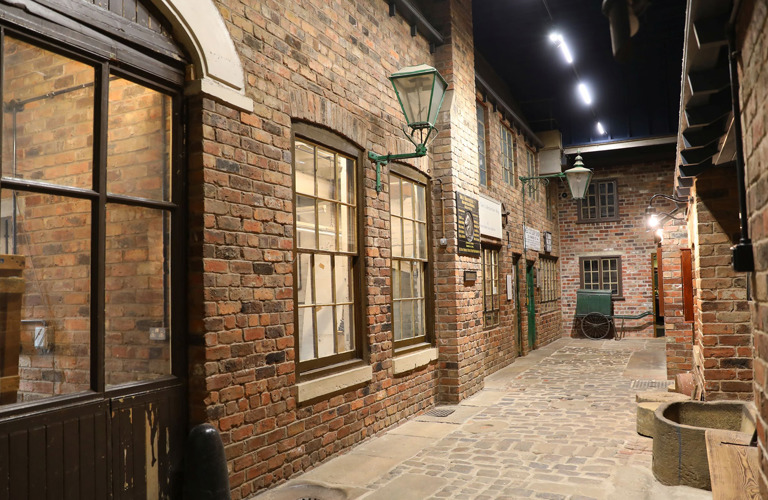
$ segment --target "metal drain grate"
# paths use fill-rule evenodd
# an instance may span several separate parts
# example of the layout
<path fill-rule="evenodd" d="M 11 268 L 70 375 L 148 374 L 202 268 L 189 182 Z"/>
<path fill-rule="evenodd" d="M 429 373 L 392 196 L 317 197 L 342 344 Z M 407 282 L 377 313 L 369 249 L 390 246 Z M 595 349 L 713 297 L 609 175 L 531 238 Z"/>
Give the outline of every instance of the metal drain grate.
<path fill-rule="evenodd" d="M 427 416 L 436 417 L 440 417 L 440 418 L 449 416 L 450 415 L 455 412 L 455 409 L 439 408 L 437 408 L 430 411 L 425 414 Z"/>
<path fill-rule="evenodd" d="M 633 380 L 631 383 L 631 389 L 654 390 L 666 390 L 670 382 L 666 381 L 652 380 Z"/>

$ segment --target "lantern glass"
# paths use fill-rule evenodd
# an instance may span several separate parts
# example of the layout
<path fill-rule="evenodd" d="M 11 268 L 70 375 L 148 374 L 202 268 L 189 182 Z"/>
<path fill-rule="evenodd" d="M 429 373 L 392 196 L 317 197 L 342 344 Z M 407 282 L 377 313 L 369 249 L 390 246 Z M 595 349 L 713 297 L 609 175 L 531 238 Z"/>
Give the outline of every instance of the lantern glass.
<path fill-rule="evenodd" d="M 576 166 L 564 172 L 573 198 L 576 199 L 584 199 L 592 176 L 592 171 L 582 166 Z"/>
<path fill-rule="evenodd" d="M 395 73 L 390 78 L 395 90 L 408 126 L 414 129 L 434 127 L 445 95 L 447 84 L 434 67 L 426 65 L 407 67 Z"/>

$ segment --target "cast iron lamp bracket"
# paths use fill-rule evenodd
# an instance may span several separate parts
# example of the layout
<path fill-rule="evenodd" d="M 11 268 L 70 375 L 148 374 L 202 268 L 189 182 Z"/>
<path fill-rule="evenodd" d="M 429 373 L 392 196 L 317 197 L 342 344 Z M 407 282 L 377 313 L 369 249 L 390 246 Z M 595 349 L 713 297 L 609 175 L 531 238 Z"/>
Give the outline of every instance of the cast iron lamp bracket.
<path fill-rule="evenodd" d="M 427 153 L 427 146 L 436 138 L 438 131 L 435 125 L 439 113 L 443 105 L 448 84 L 435 68 L 424 64 L 416 66 L 406 67 L 392 74 L 389 78 L 392 84 L 410 133 L 403 125 L 403 131 L 406 137 L 415 147 L 415 152 L 407 153 L 379 155 L 370 150 L 367 157 L 376 164 L 376 190 L 379 194 L 382 190 L 381 177 L 381 168 L 391 161 L 424 157 Z"/>
<path fill-rule="evenodd" d="M 669 220 L 684 220 L 685 214 L 684 212 L 681 217 L 677 215 L 680 211 L 685 209 L 688 203 L 688 199 L 662 194 L 654 194 L 650 199 L 645 210 L 646 224 L 649 231 L 660 227 Z M 653 205 L 654 199 L 664 199 L 675 203 L 675 208 L 668 212 L 659 213 Z"/>

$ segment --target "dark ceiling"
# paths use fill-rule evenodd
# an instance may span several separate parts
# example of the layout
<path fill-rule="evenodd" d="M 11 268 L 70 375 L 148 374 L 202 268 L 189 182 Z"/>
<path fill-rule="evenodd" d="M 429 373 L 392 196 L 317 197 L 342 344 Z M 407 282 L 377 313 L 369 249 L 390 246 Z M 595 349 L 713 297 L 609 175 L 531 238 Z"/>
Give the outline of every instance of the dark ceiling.
<path fill-rule="evenodd" d="M 639 18 L 641 28 L 632 39 L 633 55 L 627 63 L 617 62 L 613 57 L 608 19 L 601 12 L 601 0 L 474 0 L 473 15 L 475 47 L 508 85 L 520 109 L 534 131 L 561 129 L 563 136 L 563 145 L 567 146 L 673 135 L 677 134 L 685 13 L 685 2 L 681 0 L 653 0 Z M 563 35 L 573 55 L 576 73 L 548 36 L 554 29 Z M 592 108 L 584 104 L 577 91 L 577 73 L 579 79 L 589 86 L 593 98 Z M 596 121 L 602 122 L 608 134 L 600 136 L 597 131 Z"/>

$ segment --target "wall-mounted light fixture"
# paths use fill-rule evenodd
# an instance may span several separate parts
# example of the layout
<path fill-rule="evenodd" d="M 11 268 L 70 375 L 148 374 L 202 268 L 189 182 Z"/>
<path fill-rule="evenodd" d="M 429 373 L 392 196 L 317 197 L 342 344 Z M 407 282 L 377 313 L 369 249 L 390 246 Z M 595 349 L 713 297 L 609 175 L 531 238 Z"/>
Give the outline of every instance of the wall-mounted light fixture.
<path fill-rule="evenodd" d="M 367 157 L 376 163 L 376 192 L 382 192 L 381 177 L 381 167 L 393 160 L 416 158 L 425 156 L 427 152 L 427 146 L 437 135 L 435 124 L 446 94 L 447 82 L 434 67 L 423 65 L 406 67 L 392 74 L 389 78 L 393 86 L 410 132 L 403 126 L 403 130 L 408 140 L 416 147 L 415 152 L 411 153 L 378 155 L 370 150 Z"/>
<path fill-rule="evenodd" d="M 659 228 L 659 229 L 669 220 L 681 220 L 685 217 L 684 210 L 687 206 L 688 200 L 667 195 L 661 194 L 654 194 L 650 199 L 647 207 L 645 210 L 645 223 L 649 230 Z M 675 203 L 675 208 L 668 212 L 659 213 L 653 205 L 654 199 L 665 199 Z M 682 210 L 684 215 L 680 217 L 675 216 Z"/>
<path fill-rule="evenodd" d="M 551 179 L 566 179 L 568 186 L 574 199 L 584 199 L 592 176 L 592 171 L 584 167 L 583 160 L 578 151 L 573 167 L 563 172 L 538 176 L 525 177 L 523 176 L 519 177 L 522 184 L 523 197 L 522 208 L 523 230 L 525 233 L 525 209 L 526 203 L 525 199 L 526 193 L 526 184 L 532 181 L 536 181 L 542 185 L 547 186 Z M 523 241 L 523 254 L 525 257 L 526 248 L 524 236 Z"/>

